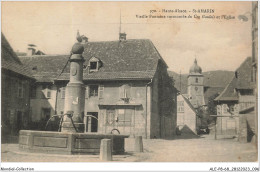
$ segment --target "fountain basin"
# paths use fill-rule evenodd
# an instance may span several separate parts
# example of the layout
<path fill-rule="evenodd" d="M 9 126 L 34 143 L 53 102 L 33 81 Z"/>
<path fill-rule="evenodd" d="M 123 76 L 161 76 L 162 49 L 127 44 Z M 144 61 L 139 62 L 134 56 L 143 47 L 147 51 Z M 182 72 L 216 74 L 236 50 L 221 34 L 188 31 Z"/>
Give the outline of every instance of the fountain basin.
<path fill-rule="evenodd" d="M 130 137 L 127 135 L 115 135 L 111 134 L 91 133 L 66 133 L 62 132 L 40 131 L 24 130 L 20 130 L 19 135 L 19 149 L 23 151 L 32 152 L 48 153 L 65 154 L 99 154 L 100 150 L 101 139 L 111 139 L 112 145 L 113 154 L 121 154 L 125 152 L 124 146 L 125 138 Z"/>

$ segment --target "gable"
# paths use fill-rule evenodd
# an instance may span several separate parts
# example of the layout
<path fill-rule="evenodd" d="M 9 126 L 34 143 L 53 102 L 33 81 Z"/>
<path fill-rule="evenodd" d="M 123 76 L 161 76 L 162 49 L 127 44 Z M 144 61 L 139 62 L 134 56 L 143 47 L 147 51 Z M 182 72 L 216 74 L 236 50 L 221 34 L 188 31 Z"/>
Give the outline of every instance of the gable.
<path fill-rule="evenodd" d="M 195 113 L 193 114 L 197 114 L 196 110 L 192 105 L 188 99 L 186 98 L 181 94 L 179 94 L 177 99 L 178 101 L 182 101 L 185 103 L 183 104 L 187 106 L 185 107 L 187 107 L 193 112 Z"/>

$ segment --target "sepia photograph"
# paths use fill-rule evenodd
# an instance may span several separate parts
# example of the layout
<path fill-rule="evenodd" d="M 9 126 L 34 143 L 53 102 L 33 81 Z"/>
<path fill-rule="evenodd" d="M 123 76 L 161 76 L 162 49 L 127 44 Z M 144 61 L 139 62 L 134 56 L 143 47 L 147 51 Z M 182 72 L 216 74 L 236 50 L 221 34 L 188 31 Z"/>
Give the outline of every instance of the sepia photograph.
<path fill-rule="evenodd" d="M 111 170 L 112 168 L 101 169 L 101 165 L 114 166 L 118 170 L 161 170 L 160 165 L 165 164 L 164 170 L 172 171 L 181 170 L 192 171 L 196 168 L 205 171 L 259 171 L 258 148 L 258 1 L 139 1 L 77 1 L 1 1 L 1 171 L 62 171 Z M 121 165 L 127 162 L 127 166 L 121 168 Z"/>

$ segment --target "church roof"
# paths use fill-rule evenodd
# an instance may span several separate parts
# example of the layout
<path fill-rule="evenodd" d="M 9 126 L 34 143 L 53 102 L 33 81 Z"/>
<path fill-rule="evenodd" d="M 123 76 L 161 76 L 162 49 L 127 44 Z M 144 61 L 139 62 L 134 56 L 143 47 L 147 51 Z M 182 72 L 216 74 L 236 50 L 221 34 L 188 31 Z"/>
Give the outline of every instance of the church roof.
<path fill-rule="evenodd" d="M 201 67 L 197 64 L 197 60 L 195 58 L 194 63 L 190 68 L 189 73 L 192 74 L 201 74 L 202 72 L 202 71 Z"/>
<path fill-rule="evenodd" d="M 83 56 L 85 60 L 84 66 L 88 66 L 89 60 L 94 57 L 100 60 L 102 64 L 101 68 L 96 72 L 89 73 L 87 69 L 84 69 L 83 78 L 85 80 L 107 80 L 140 79 L 151 79 L 155 74 L 159 62 L 164 64 L 166 68 L 167 66 L 166 64 L 155 47 L 151 41 L 147 39 L 129 39 L 131 40 L 117 41 L 95 42 L 88 42 L 84 44 L 84 49 Z M 69 65 L 67 65 L 65 69 L 63 74 L 58 78 L 57 77 L 61 72 L 67 61 L 70 55 L 43 55 L 41 56 L 25 56 L 21 57 L 21 61 L 25 64 L 32 69 L 33 68 L 38 68 L 34 72 L 34 76 L 38 82 L 51 82 L 55 80 L 69 80 Z"/>

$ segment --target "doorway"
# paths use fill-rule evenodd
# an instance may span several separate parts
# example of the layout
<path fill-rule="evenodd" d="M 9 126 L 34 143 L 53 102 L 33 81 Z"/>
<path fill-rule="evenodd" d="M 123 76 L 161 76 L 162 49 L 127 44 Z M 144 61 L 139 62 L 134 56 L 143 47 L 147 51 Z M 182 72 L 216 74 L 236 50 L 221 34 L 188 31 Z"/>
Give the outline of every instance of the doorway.
<path fill-rule="evenodd" d="M 117 123 L 117 128 L 120 132 L 121 134 L 132 135 L 133 135 L 133 130 L 134 132 L 133 125 L 133 121 L 132 116 L 133 118 L 133 112 L 134 110 L 130 108 L 121 108 L 123 109 L 119 108 L 121 109 L 117 109 L 117 120 L 116 125 Z"/>
<path fill-rule="evenodd" d="M 87 131 L 85 132 L 98 132 L 98 112 L 87 112 L 88 117 L 87 118 L 87 125 L 86 129 Z M 92 116 L 94 117 L 91 117 Z"/>
<path fill-rule="evenodd" d="M 49 108 L 42 108 L 42 112 L 41 117 L 44 122 L 46 122 L 50 119 L 51 113 L 51 109 Z"/>
<path fill-rule="evenodd" d="M 16 124 L 17 128 L 17 133 L 16 133 L 17 135 L 22 128 L 23 126 L 22 116 L 22 112 L 21 111 L 17 111 L 17 120 Z"/>

